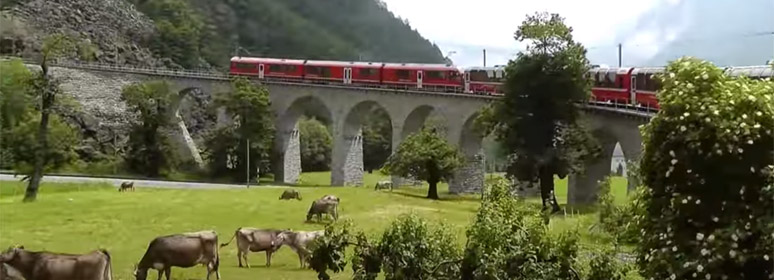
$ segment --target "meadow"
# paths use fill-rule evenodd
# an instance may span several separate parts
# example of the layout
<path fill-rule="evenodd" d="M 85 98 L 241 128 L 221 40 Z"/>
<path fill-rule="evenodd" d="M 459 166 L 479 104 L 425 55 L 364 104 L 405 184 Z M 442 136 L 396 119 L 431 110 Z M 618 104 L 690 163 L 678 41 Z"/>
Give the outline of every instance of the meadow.
<path fill-rule="evenodd" d="M 132 279 L 133 266 L 143 255 L 149 242 L 155 237 L 175 233 L 212 229 L 218 231 L 220 243 L 226 243 L 238 227 L 252 227 L 303 230 L 316 230 L 325 228 L 323 224 L 305 222 L 305 215 L 312 200 L 327 194 L 334 194 L 341 198 L 340 219 L 351 219 L 357 228 L 376 238 L 400 214 L 413 212 L 432 221 L 444 223 L 446 228 L 455 234 L 460 248 L 464 245 L 466 229 L 479 207 L 479 194 L 451 195 L 444 184 L 440 190 L 441 199 L 437 201 L 425 200 L 426 187 L 403 187 L 399 189 L 374 191 L 373 183 L 384 178 L 376 174 L 366 174 L 363 187 L 325 187 L 329 173 L 302 174 L 302 185 L 291 187 L 300 191 L 303 201 L 286 201 L 278 199 L 285 186 L 259 186 L 246 189 L 212 190 L 194 190 L 138 188 L 136 192 L 119 193 L 116 188 L 107 184 L 68 184 L 44 183 L 36 203 L 21 203 L 24 185 L 18 182 L 0 182 L 0 248 L 4 249 L 12 245 L 23 244 L 27 249 L 74 253 L 84 253 L 97 248 L 107 248 L 113 257 L 114 279 Z M 271 268 L 265 268 L 265 253 L 250 253 L 251 269 L 237 267 L 235 241 L 231 244 L 221 249 L 221 273 L 224 279 L 316 279 L 314 271 L 299 268 L 298 259 L 290 249 L 284 247 L 273 256 Z M 598 218 L 594 212 L 586 211 L 582 214 L 554 216 L 551 223 L 552 232 L 574 229 L 581 232 L 581 250 L 601 245 L 600 235 L 588 230 Z M 173 279 L 203 279 L 205 272 L 203 266 L 189 269 L 173 268 Z M 625 178 L 613 178 L 613 188 L 617 201 L 625 201 Z M 566 180 L 557 180 L 557 192 L 560 203 L 566 201 Z M 352 271 L 348 268 L 333 279 L 350 279 Z M 529 199 L 524 203 L 539 203 L 539 199 Z M 156 278 L 154 270 L 149 279 Z"/>

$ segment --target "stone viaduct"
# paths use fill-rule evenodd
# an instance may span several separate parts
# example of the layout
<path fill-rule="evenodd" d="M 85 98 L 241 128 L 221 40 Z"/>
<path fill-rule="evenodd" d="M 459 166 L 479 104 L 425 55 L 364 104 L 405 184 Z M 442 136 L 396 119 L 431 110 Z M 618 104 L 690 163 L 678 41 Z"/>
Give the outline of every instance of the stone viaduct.
<path fill-rule="evenodd" d="M 377 106 L 387 112 L 392 126 L 392 147 L 394 151 L 403 139 L 420 128 L 431 115 L 444 122 L 446 139 L 461 149 L 468 159 L 466 167 L 462 168 L 450 183 L 450 191 L 454 193 L 478 192 L 483 185 L 485 175 L 482 146 L 483 137 L 472 128 L 479 109 L 491 101 L 492 97 L 374 88 L 369 88 L 282 82 L 266 82 L 276 119 L 275 151 L 278 157 L 272 164 L 276 181 L 283 183 L 296 183 L 301 172 L 299 141 L 297 122 L 302 115 L 313 115 L 332 126 L 333 140 L 331 186 L 361 185 L 363 176 L 362 140 L 361 131 L 363 117 Z M 615 144 L 619 141 L 627 160 L 633 160 L 640 156 L 641 140 L 638 126 L 648 121 L 652 114 L 625 108 L 606 107 L 598 104 L 586 106 L 594 133 L 603 145 L 605 156 L 588 166 L 585 174 L 570 176 L 568 191 L 568 203 L 572 204 L 589 202 L 595 200 L 597 181 L 609 174 L 612 155 Z M 165 71 L 149 69 L 118 68 L 109 66 L 87 65 L 60 65 L 98 74 L 125 78 L 130 75 L 133 80 L 148 80 L 163 79 L 169 81 L 175 91 L 182 92 L 195 88 L 212 95 L 230 90 L 229 78 L 223 74 Z M 220 115 L 218 122 L 228 122 L 227 117 Z M 399 178 L 392 178 L 395 183 L 400 182 Z M 630 188 L 635 184 L 630 179 Z"/>

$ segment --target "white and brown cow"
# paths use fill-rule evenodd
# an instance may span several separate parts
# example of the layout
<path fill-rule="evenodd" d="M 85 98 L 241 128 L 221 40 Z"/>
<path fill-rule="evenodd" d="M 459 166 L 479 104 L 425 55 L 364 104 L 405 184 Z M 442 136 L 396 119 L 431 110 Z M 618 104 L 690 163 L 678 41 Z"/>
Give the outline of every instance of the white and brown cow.
<path fill-rule="evenodd" d="M 145 280 L 147 277 L 147 271 L 152 268 L 158 270 L 158 279 L 160 279 L 163 272 L 168 280 L 170 279 L 171 267 L 179 267 L 186 268 L 195 266 L 199 264 L 207 266 L 207 279 L 210 279 L 210 274 L 215 273 L 217 279 L 220 279 L 219 266 L 218 241 L 217 233 L 212 230 L 202 231 L 170 235 L 158 237 L 151 241 L 146 252 L 140 261 L 135 271 L 135 276 L 137 280 Z"/>
<path fill-rule="evenodd" d="M 239 267 L 243 267 L 243 259 L 245 266 L 250 267 L 247 257 L 248 252 L 257 252 L 266 251 L 266 267 L 270 267 L 272 254 L 278 250 L 281 247 L 282 243 L 277 241 L 278 235 L 284 231 L 273 229 L 264 229 L 245 227 L 240 227 L 235 232 L 231 239 L 226 243 L 219 245 L 222 247 L 229 245 L 236 237 L 237 241 L 237 246 L 238 250 L 237 255 Z"/>
<path fill-rule="evenodd" d="M 282 245 L 286 245 L 290 247 L 298 256 L 301 268 L 304 268 L 306 263 L 308 262 L 308 257 L 313 253 L 309 250 L 309 246 L 311 242 L 324 235 L 325 231 L 323 230 L 319 230 L 317 231 L 285 231 L 281 232 L 278 236 L 279 241 Z"/>
<path fill-rule="evenodd" d="M 111 258 L 109 254 L 106 250 L 97 250 L 84 254 L 67 254 L 47 252 L 45 251 L 36 252 L 25 250 L 23 246 L 11 247 L 0 255 L 0 265 L 6 264 L 21 274 L 26 279 L 33 280 L 112 280 L 111 262 Z"/>

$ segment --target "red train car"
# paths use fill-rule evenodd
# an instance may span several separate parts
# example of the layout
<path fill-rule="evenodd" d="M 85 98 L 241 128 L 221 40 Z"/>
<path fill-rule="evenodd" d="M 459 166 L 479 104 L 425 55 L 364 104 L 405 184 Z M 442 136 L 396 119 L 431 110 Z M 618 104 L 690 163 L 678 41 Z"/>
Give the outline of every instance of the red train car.
<path fill-rule="evenodd" d="M 405 64 L 385 63 L 382 69 L 382 84 L 390 86 L 397 86 L 407 88 L 414 88 L 453 91 L 461 91 L 463 86 L 462 75 L 458 68 L 450 65 L 438 64 Z"/>
<path fill-rule="evenodd" d="M 261 79 L 266 78 L 297 79 L 302 79 L 304 72 L 304 60 L 285 59 L 265 58 L 237 57 L 231 58 L 230 74 L 255 76 Z"/>
<path fill-rule="evenodd" d="M 464 92 L 476 94 L 495 95 L 503 95 L 504 93 L 503 85 L 505 81 L 505 67 L 501 66 L 497 66 L 493 67 L 469 67 L 464 70 L 464 75 L 465 87 Z"/>
<path fill-rule="evenodd" d="M 379 84 L 381 81 L 381 75 L 382 63 L 360 62 L 321 61 L 308 60 L 304 65 L 304 79 L 306 80 L 332 83 L 355 84 Z"/>
<path fill-rule="evenodd" d="M 642 68 L 634 68 L 631 74 L 631 80 L 634 85 L 631 89 L 631 94 L 633 98 L 632 105 L 641 106 L 651 108 L 660 108 L 658 102 L 656 94 L 661 87 L 659 80 L 654 76 L 665 71 L 665 67 L 644 67 Z"/>
<path fill-rule="evenodd" d="M 608 102 L 624 104 L 630 104 L 633 99 L 630 93 L 631 85 L 631 81 L 630 77 L 632 68 L 593 68 L 588 72 L 588 77 L 592 82 L 592 100 L 600 102 Z"/>

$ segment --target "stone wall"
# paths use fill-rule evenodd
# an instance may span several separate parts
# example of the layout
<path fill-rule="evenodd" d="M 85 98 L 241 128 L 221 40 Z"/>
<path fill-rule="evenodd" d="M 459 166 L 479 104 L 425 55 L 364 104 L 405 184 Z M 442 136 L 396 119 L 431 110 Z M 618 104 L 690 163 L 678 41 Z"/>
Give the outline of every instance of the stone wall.
<path fill-rule="evenodd" d="M 286 149 L 284 152 L 285 154 L 283 163 L 284 183 L 289 183 L 294 184 L 299 181 L 299 177 L 302 171 L 301 164 L 300 139 L 300 134 L 297 127 L 289 134 L 288 144 Z"/>

